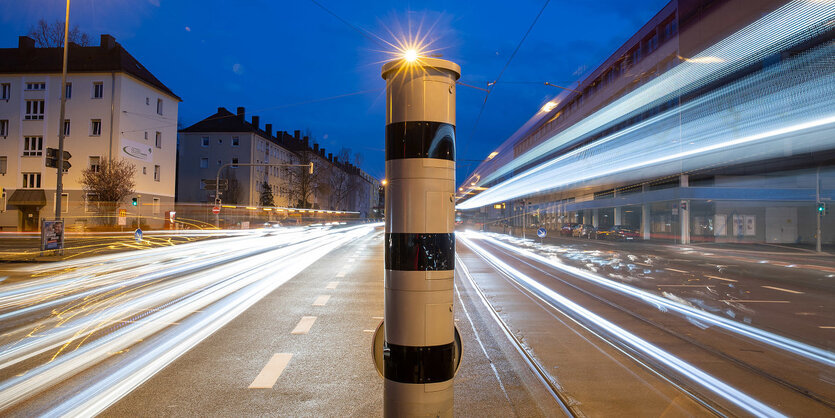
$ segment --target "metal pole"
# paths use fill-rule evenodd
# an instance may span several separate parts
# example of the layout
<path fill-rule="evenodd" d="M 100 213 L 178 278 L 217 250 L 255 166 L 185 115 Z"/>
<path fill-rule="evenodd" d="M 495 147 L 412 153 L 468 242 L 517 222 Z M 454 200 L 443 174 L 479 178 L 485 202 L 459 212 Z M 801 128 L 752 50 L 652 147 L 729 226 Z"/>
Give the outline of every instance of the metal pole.
<path fill-rule="evenodd" d="M 460 352 L 453 320 L 453 286 L 455 251 L 454 217 L 455 119 L 455 82 L 460 76 L 460 67 L 453 62 L 434 58 L 419 58 L 411 60 L 404 58 L 386 63 L 382 69 L 382 76 L 386 81 L 386 176 L 389 185 L 386 193 L 384 335 L 384 349 L 382 373 L 384 377 L 384 416 L 453 416 L 453 381 Z"/>
<path fill-rule="evenodd" d="M 820 210 L 818 209 L 818 205 L 820 205 L 820 166 L 818 166 L 816 172 L 816 205 L 815 209 L 816 213 L 816 252 L 822 252 L 821 225 L 821 219 L 822 215 Z"/>
<path fill-rule="evenodd" d="M 67 0 L 66 7 L 63 53 L 62 75 L 60 97 L 60 105 L 58 143 L 57 175 L 56 192 L 55 219 L 59 221 L 61 214 L 63 187 L 62 181 L 64 157 L 63 158 L 64 146 L 64 135 L 66 92 L 67 65 L 68 49 L 68 30 L 69 22 L 70 0 Z"/>

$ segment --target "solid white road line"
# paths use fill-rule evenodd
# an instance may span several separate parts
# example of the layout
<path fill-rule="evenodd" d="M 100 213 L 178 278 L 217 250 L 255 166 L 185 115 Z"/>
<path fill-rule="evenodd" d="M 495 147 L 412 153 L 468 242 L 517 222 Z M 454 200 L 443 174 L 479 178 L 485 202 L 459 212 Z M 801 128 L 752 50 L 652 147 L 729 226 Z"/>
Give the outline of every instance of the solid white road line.
<path fill-rule="evenodd" d="M 778 287 L 770 286 L 760 286 L 763 288 L 780 291 L 795 294 L 804 294 L 804 292 L 787 289 Z"/>
<path fill-rule="evenodd" d="M 657 287 L 712 287 L 715 285 L 657 285 Z"/>
<path fill-rule="evenodd" d="M 334 282 L 329 282 L 329 283 L 326 287 L 326 289 L 331 290 L 336 289 L 339 283 L 338 281 Z"/>
<path fill-rule="evenodd" d="M 253 381 L 248 388 L 253 389 L 271 389 L 274 385 L 288 364 L 293 355 L 289 353 L 275 353 L 272 357 Z"/>
<path fill-rule="evenodd" d="M 725 281 L 732 282 L 737 282 L 737 280 L 724 278 L 715 276 L 706 275 L 705 277 L 707 277 L 713 279 Z"/>
<path fill-rule="evenodd" d="M 728 302 L 749 303 L 790 303 L 789 301 L 783 300 L 747 300 L 737 299 L 734 299 L 730 300 L 720 300 L 720 302 Z"/>
<path fill-rule="evenodd" d="M 313 306 L 325 306 L 329 299 L 330 299 L 330 295 L 321 295 L 317 297 L 313 303 Z"/>
<path fill-rule="evenodd" d="M 310 330 L 317 317 L 313 316 L 303 316 L 291 333 L 296 335 L 303 334 L 307 334 Z"/>

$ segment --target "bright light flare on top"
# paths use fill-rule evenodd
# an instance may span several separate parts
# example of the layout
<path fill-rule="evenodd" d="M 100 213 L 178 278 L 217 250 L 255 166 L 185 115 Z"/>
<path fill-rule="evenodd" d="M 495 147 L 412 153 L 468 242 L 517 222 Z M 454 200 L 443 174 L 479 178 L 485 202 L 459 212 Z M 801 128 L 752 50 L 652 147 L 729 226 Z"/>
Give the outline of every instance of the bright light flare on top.
<path fill-rule="evenodd" d="M 417 60 L 418 58 L 418 51 L 413 49 L 410 49 L 405 51 L 403 55 L 405 60 L 409 62 L 413 62 Z"/>

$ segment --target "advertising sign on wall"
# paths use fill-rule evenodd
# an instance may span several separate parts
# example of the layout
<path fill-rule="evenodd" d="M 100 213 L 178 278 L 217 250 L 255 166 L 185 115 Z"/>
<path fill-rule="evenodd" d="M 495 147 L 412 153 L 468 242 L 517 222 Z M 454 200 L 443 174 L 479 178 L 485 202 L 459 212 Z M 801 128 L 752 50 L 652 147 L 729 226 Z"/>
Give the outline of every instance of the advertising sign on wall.
<path fill-rule="evenodd" d="M 146 144 L 124 139 L 121 139 L 121 154 L 124 156 L 143 161 L 150 162 L 152 161 L 152 147 Z"/>

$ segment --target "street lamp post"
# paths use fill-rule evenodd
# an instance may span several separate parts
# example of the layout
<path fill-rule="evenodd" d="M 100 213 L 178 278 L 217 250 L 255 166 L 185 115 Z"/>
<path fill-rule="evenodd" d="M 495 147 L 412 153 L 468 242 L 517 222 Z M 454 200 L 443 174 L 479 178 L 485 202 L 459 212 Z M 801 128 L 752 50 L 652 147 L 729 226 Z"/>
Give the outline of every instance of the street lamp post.
<path fill-rule="evenodd" d="M 57 175 L 56 192 L 55 219 L 60 221 L 62 206 L 62 201 L 63 187 L 62 180 L 64 160 L 64 140 L 65 136 L 64 127 L 65 122 L 66 88 L 67 67 L 68 55 L 68 32 L 69 20 L 70 0 L 66 0 L 66 9 L 64 34 L 63 55 L 62 74 L 60 96 L 60 108 L 58 130 Z"/>

